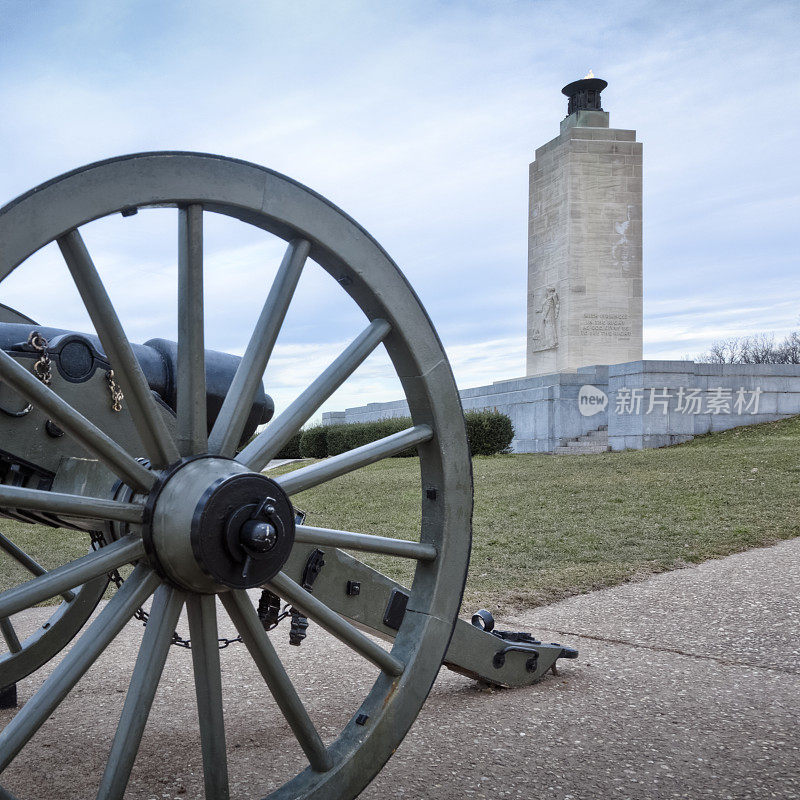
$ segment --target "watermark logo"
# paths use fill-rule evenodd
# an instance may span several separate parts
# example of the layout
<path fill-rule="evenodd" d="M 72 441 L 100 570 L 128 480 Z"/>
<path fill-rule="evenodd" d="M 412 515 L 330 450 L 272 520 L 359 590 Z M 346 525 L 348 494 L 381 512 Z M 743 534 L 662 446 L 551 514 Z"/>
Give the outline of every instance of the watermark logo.
<path fill-rule="evenodd" d="M 759 413 L 760 397 L 764 391 L 759 387 L 749 389 L 742 387 L 735 389 L 720 387 L 711 387 L 707 389 L 679 387 L 673 390 L 666 387 L 646 388 L 634 388 L 620 387 L 615 393 L 613 410 L 616 415 L 638 415 L 659 414 L 666 415 L 670 412 L 687 415 L 707 414 L 711 415 L 728 414 L 742 415 Z M 605 410 L 609 402 L 608 394 L 593 385 L 584 385 L 579 389 L 578 404 L 581 416 L 592 416 Z"/>
<path fill-rule="evenodd" d="M 579 391 L 578 398 L 578 405 L 581 415 L 588 417 L 601 412 L 608 406 L 608 397 L 606 393 L 600 389 L 592 385 L 582 385 Z"/>
<path fill-rule="evenodd" d="M 615 400 L 615 413 L 620 414 L 647 414 L 658 413 L 665 415 L 670 411 L 687 415 L 708 414 L 712 415 L 727 414 L 758 414 L 760 397 L 763 391 L 759 386 L 752 390 L 741 387 L 735 390 L 723 387 L 712 387 L 706 390 L 681 387 L 676 389 L 660 388 L 637 388 L 631 389 L 623 387 L 617 390 Z"/>

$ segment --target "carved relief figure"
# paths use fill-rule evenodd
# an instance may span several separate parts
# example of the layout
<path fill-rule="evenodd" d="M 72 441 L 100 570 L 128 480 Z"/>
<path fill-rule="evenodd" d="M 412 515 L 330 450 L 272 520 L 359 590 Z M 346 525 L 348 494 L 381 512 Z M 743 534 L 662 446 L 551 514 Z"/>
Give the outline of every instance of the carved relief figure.
<path fill-rule="evenodd" d="M 627 206 L 626 220 L 615 224 L 616 233 L 619 234 L 619 238 L 612 246 L 611 253 L 615 266 L 621 267 L 623 271 L 629 271 L 634 255 L 628 236 L 629 227 L 630 229 L 632 205 Z"/>
<path fill-rule="evenodd" d="M 537 319 L 532 338 L 532 350 L 536 352 L 556 348 L 558 344 L 558 321 L 560 310 L 560 304 L 559 297 L 554 287 L 547 287 L 541 306 L 536 311 Z"/>

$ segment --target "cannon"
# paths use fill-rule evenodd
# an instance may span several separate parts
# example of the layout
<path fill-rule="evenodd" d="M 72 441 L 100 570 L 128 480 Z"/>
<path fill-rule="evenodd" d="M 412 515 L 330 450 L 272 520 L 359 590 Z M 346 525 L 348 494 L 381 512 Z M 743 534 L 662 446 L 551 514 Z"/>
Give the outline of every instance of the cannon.
<path fill-rule="evenodd" d="M 417 296 L 390 257 L 366 231 L 329 201 L 289 178 L 248 162 L 205 154 L 158 151 L 101 161 L 46 182 L 0 209 L 0 281 L 47 244 L 56 243 L 95 330 L 89 334 L 47 327 L 6 306 L 0 307 L 0 515 L 21 521 L 86 532 L 88 553 L 47 570 L 0 530 L 0 549 L 34 576 L 0 594 L 0 629 L 8 649 L 0 657 L 0 686 L 7 690 L 75 643 L 0 733 L 0 772 L 5 770 L 127 623 L 136 617 L 146 624 L 118 725 L 99 784 L 98 798 L 123 798 L 170 645 L 190 646 L 196 692 L 206 800 L 229 798 L 217 615 L 220 604 L 262 676 L 308 765 L 269 795 L 275 798 L 355 798 L 396 749 L 418 713 L 442 664 L 486 683 L 510 687 L 530 684 L 577 651 L 519 632 L 497 631 L 490 613 L 481 609 L 469 622 L 458 618 L 470 554 L 472 498 L 471 465 L 459 396 L 443 347 Z M 161 208 L 178 209 L 178 342 L 154 338 L 141 345 L 130 344 L 80 230 L 103 217 Z M 242 357 L 205 349 L 203 223 L 206 214 L 223 214 L 285 241 L 287 247 L 270 286 L 264 280 L 264 305 Z M 385 348 L 409 405 L 413 423 L 407 430 L 273 477 L 265 467 L 341 384 L 379 347 Z M 290 404 L 275 411 L 262 378 L 300 276 L 312 261 L 364 312 L 364 329 Z M 379 532 L 324 529 L 292 502 L 296 495 L 410 448 L 418 451 L 421 524 L 413 541 L 385 536 Z M 353 668 L 377 669 L 375 682 L 336 738 L 322 739 L 272 643 L 282 629 L 297 647 L 318 626 L 353 650 Z M 413 581 L 403 587 L 352 554 L 377 553 L 407 560 L 413 567 Z M 44 601 L 56 602 L 46 622 L 28 638 L 16 635 L 14 616 Z M 188 616 L 189 642 L 176 632 L 183 611 Z M 111 580 L 117 589 L 92 619 Z"/>

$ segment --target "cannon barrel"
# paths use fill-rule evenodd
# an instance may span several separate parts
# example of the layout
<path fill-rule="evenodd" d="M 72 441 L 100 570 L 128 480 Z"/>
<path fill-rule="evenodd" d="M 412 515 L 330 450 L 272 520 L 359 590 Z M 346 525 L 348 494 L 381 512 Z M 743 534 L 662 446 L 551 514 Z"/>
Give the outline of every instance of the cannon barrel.
<path fill-rule="evenodd" d="M 29 354 L 33 358 L 39 355 L 28 343 L 29 335 L 35 330 L 48 341 L 47 349 L 55 367 L 64 379 L 77 383 L 89 380 L 97 369 L 107 370 L 113 368 L 105 354 L 97 336 L 27 323 L 0 323 L 0 349 L 17 354 Z M 133 351 L 151 388 L 172 410 L 176 411 L 177 375 L 177 342 L 156 338 L 141 344 L 132 344 Z M 207 421 L 209 433 L 220 410 L 241 359 L 237 356 L 217 351 L 205 350 L 207 409 Z M 255 395 L 253 405 L 243 433 L 242 441 L 246 441 L 259 425 L 268 422 L 274 411 L 273 401 L 260 384 Z"/>

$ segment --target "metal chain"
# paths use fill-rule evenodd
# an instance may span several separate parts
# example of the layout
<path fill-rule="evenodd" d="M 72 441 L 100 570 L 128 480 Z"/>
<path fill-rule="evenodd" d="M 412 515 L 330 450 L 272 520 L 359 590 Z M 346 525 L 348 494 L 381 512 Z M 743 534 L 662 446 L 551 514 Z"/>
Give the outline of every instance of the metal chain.
<path fill-rule="evenodd" d="M 284 619 L 290 616 L 292 612 L 288 604 L 285 604 L 278 615 L 267 623 L 261 614 L 259 614 L 266 632 L 271 631 Z M 172 637 L 172 645 L 191 650 L 191 639 L 184 638 L 175 631 Z M 218 637 L 218 645 L 220 650 L 224 649 L 235 643 L 243 642 L 241 635 L 232 638 L 226 637 Z M 101 533 L 94 531 L 90 533 L 93 546 L 97 549 L 105 546 L 105 541 Z M 133 618 L 141 621 L 143 626 L 146 626 L 150 615 L 141 607 L 134 613 Z M 109 573 L 109 579 L 119 589 L 125 581 L 116 569 Z"/>
<path fill-rule="evenodd" d="M 48 350 L 48 340 L 38 331 L 32 331 L 29 336 L 28 345 L 41 354 L 33 366 L 33 372 L 43 384 L 50 385 L 52 378 L 52 362 Z M 124 395 L 116 381 L 113 369 L 109 369 L 105 374 L 106 380 L 111 397 L 111 407 L 114 412 L 122 412 Z"/>
<path fill-rule="evenodd" d="M 106 371 L 105 376 L 111 397 L 111 407 L 114 412 L 122 412 L 122 401 L 125 399 L 123 393 L 116 382 L 113 369 Z"/>
<path fill-rule="evenodd" d="M 91 540 L 95 550 L 102 548 L 106 543 L 101 533 L 96 531 L 90 531 Z M 115 585 L 118 590 L 123 585 L 124 581 L 117 568 L 108 574 L 109 579 Z M 140 606 L 134 613 L 133 618 L 141 621 L 143 626 L 146 626 L 150 615 Z M 178 646 L 189 648 L 191 647 L 190 640 L 183 639 L 177 632 L 174 632 L 172 643 Z"/>
<path fill-rule="evenodd" d="M 48 340 L 37 331 L 32 331 L 29 336 L 27 344 L 41 354 L 38 359 L 34 364 L 33 371 L 36 376 L 43 384 L 48 385 L 51 383 L 52 377 L 51 360 L 48 351 Z"/>

